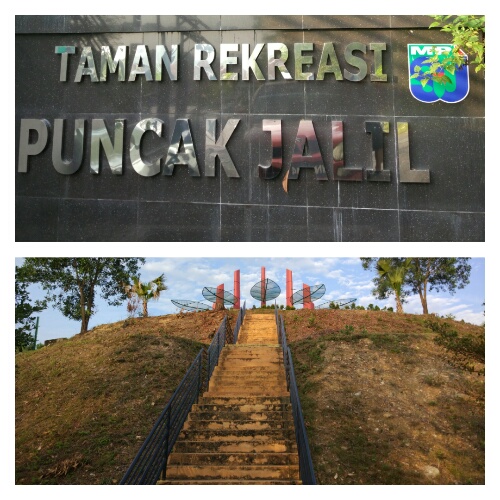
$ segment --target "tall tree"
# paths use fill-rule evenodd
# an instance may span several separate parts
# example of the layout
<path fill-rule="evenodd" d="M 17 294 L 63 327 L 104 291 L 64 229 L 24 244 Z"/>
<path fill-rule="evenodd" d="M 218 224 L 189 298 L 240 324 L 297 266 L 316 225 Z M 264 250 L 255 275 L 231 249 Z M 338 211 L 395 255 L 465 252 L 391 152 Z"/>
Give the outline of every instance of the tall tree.
<path fill-rule="evenodd" d="M 15 282 L 15 321 L 16 325 L 15 332 L 15 349 L 18 351 L 34 346 L 35 339 L 32 333 L 35 326 L 35 314 L 44 310 L 47 306 L 46 301 L 40 300 L 36 300 L 33 304 L 30 298 L 28 290 L 29 285 L 26 281 L 22 273 L 16 265 Z"/>
<path fill-rule="evenodd" d="M 423 308 L 423 314 L 429 314 L 427 298 L 428 291 L 435 291 L 437 292 L 446 291 L 452 294 L 458 289 L 464 288 L 469 282 L 471 267 L 469 263 L 470 258 L 411 258 L 411 265 L 406 277 L 402 292 L 403 296 L 411 294 L 418 294 Z M 364 269 L 369 269 L 376 270 L 376 265 L 377 259 L 373 258 L 361 258 L 362 264 Z M 378 282 L 376 277 L 374 281 L 376 286 L 373 294 L 379 296 L 379 298 L 386 298 L 384 291 L 384 284 Z M 385 258 L 395 263 L 401 262 L 406 259 L 397 258 Z"/>
<path fill-rule="evenodd" d="M 402 304 L 403 300 L 403 287 L 412 262 L 411 259 L 405 259 L 401 261 L 394 261 L 391 259 L 380 258 L 376 263 L 379 283 L 384 291 L 386 295 L 394 294 L 395 296 L 397 313 L 404 313 Z"/>
<path fill-rule="evenodd" d="M 165 284 L 164 274 L 147 283 L 141 282 L 139 277 L 132 277 L 132 284 L 128 284 L 124 285 L 124 289 L 129 299 L 133 299 L 135 297 L 142 301 L 143 308 L 142 317 L 148 317 L 148 304 L 149 300 L 158 300 L 160 295 L 161 291 L 167 290 L 167 286 Z"/>
<path fill-rule="evenodd" d="M 89 320 L 95 312 L 95 301 L 97 292 L 110 305 L 118 305 L 126 299 L 126 295 L 121 284 L 129 279 L 129 276 L 138 274 L 139 264 L 144 263 L 145 259 L 139 258 L 26 258 L 21 268 L 26 283 L 38 283 L 46 292 L 46 300 L 52 303 L 67 317 L 73 320 L 81 321 L 81 333 L 88 331 Z"/>
<path fill-rule="evenodd" d="M 423 309 L 423 314 L 428 314 L 427 291 L 446 291 L 453 295 L 457 289 L 461 289 L 470 283 L 470 277 L 471 267 L 469 263 L 470 258 L 412 258 L 413 264 L 410 270 L 407 281 L 412 293 L 419 295 Z"/>

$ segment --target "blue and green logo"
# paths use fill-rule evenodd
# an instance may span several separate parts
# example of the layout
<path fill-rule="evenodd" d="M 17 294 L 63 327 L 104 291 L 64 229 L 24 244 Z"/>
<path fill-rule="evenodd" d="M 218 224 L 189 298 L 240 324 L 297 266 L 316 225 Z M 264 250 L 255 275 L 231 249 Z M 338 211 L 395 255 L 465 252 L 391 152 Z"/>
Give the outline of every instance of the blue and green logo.
<path fill-rule="evenodd" d="M 446 44 L 437 45 L 425 44 L 408 44 L 409 83 L 411 94 L 419 101 L 429 103 L 440 101 L 448 103 L 456 103 L 462 101 L 469 93 L 469 66 L 465 64 L 460 67 L 453 67 L 451 72 L 439 63 L 444 62 L 453 49 L 454 45 Z M 433 78 L 429 78 L 425 73 L 428 69 L 432 71 Z M 460 49 L 460 55 L 467 61 L 467 55 Z M 437 62 L 429 60 L 437 53 Z"/>

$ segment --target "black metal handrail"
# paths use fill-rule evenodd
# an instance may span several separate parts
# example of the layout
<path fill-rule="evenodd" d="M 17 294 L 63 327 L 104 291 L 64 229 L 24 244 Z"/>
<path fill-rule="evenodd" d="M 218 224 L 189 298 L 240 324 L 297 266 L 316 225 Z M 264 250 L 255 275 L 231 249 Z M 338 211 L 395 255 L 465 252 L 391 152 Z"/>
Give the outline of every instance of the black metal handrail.
<path fill-rule="evenodd" d="M 241 326 L 243 322 L 246 311 L 246 302 L 244 302 L 243 306 L 240 308 L 235 326 L 233 333 L 233 343 L 236 344 Z"/>
<path fill-rule="evenodd" d="M 217 365 L 220 353 L 225 344 L 226 340 L 226 327 L 227 317 L 224 318 L 207 351 L 207 366 L 206 383 L 205 387 L 208 388 L 210 378 L 216 365 Z"/>
<path fill-rule="evenodd" d="M 303 484 L 310 485 L 316 485 L 315 475 L 304 421 L 296 382 L 292 357 L 289 347 L 287 350 L 287 361 L 286 365 L 289 376 L 289 385 L 290 397 L 295 428 L 295 432 L 299 458 L 299 466 L 300 476 Z"/>
<path fill-rule="evenodd" d="M 287 389 L 289 390 L 295 429 L 296 440 L 298 449 L 300 478 L 303 484 L 315 485 L 316 482 L 312 460 L 304 421 L 296 382 L 292 358 L 290 349 L 287 344 L 285 325 L 283 317 L 277 314 L 277 310 L 275 307 L 275 314 L 277 321 L 277 325 L 279 342 L 283 350 L 283 357 L 287 383 Z"/>
<path fill-rule="evenodd" d="M 214 368 L 218 362 L 220 353 L 226 341 L 226 327 L 227 317 L 224 318 L 208 349 L 202 348 L 191 365 L 164 409 L 157 420 L 148 436 L 120 482 L 120 484 L 156 484 L 160 477 L 165 478 L 166 466 L 169 455 L 182 428 L 192 406 L 197 401 L 199 396 L 207 387 Z"/>
<path fill-rule="evenodd" d="M 286 368 L 287 368 L 286 360 L 288 355 L 288 348 L 285 328 L 284 325 L 284 319 L 280 316 L 276 314 L 277 323 L 278 337 L 279 343 L 282 349 L 284 364 L 285 364 L 285 371 L 287 386 L 287 390 L 291 389 L 290 388 L 290 376 L 289 372 Z"/>

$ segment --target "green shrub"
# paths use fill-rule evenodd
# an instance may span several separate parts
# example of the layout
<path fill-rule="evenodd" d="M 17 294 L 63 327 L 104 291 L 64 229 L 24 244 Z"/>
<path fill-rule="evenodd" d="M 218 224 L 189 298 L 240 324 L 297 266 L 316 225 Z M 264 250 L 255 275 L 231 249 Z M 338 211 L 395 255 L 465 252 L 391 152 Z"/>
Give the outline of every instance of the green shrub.
<path fill-rule="evenodd" d="M 354 333 L 354 326 L 350 325 L 347 325 L 339 331 L 341 334 L 350 335 Z"/>
<path fill-rule="evenodd" d="M 314 314 L 311 314 L 308 320 L 308 325 L 309 327 L 313 327 L 315 324 L 316 318 Z"/>
<path fill-rule="evenodd" d="M 452 355 L 452 363 L 456 366 L 471 372 L 476 371 L 475 363 L 485 363 L 485 341 L 484 337 L 473 336 L 469 334 L 463 335 L 459 335 L 457 331 L 451 328 L 451 323 L 439 321 L 435 316 L 424 320 L 424 325 L 437 334 L 434 341 Z M 483 368 L 477 373 L 484 373 Z"/>

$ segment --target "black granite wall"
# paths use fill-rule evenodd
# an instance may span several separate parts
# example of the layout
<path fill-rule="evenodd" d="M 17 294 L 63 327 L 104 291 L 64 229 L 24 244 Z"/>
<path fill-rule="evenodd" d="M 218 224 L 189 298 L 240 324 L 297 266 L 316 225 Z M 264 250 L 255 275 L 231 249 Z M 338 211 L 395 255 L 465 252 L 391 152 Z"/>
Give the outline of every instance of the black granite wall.
<path fill-rule="evenodd" d="M 20 16 L 16 17 L 16 241 L 484 241 L 484 75 L 471 72 L 469 96 L 461 102 L 424 104 L 412 97 L 408 88 L 407 43 L 448 43 L 443 33 L 426 29 L 431 20 L 423 16 L 284 16 L 275 18 L 264 16 Z M 309 69 L 316 73 L 323 42 L 335 42 L 341 68 L 351 69 L 342 58 L 343 48 L 352 42 L 388 44 L 382 60 L 388 82 L 335 80 L 331 74 L 322 81 L 275 80 L 241 81 L 241 65 L 227 68 L 240 73 L 240 81 L 193 81 L 192 55 L 195 43 L 211 43 L 218 52 L 213 67 L 218 77 L 219 43 L 259 43 L 282 42 L 291 49 L 287 67 L 294 74 L 294 42 L 314 42 L 314 62 Z M 127 78 L 136 45 L 180 44 L 178 81 L 147 82 L 141 75 L 133 82 L 118 82 L 115 74 L 107 82 L 91 83 L 88 76 L 79 83 L 73 82 L 82 46 L 91 46 L 98 65 L 101 46 L 128 45 Z M 190 178 L 186 167 L 176 166 L 174 176 L 141 177 L 133 170 L 127 150 L 134 124 L 151 116 L 165 122 L 162 139 L 149 133 L 144 136 L 142 151 L 147 159 L 165 155 L 176 118 L 189 118 L 201 174 Z M 20 120 L 24 118 L 46 119 L 51 125 L 57 117 L 67 119 L 64 150 L 67 157 L 71 155 L 74 119 L 87 119 L 84 156 L 80 169 L 72 175 L 60 175 L 52 165 L 51 126 L 48 145 L 41 154 L 29 158 L 28 173 L 17 172 Z M 262 119 L 281 119 L 283 128 L 284 166 L 289 166 L 300 119 L 313 121 L 329 181 L 317 181 L 313 170 L 302 169 L 298 180 L 289 180 L 287 193 L 283 188 L 283 172 L 277 179 L 265 180 L 258 177 L 258 165 L 271 162 L 270 134 L 262 131 Z M 330 121 L 343 120 L 345 166 L 371 168 L 371 139 L 364 129 L 366 121 L 389 121 L 390 131 L 384 137 L 384 168 L 391 172 L 391 183 L 334 181 Z M 126 120 L 123 176 L 112 175 L 104 155 L 99 176 L 90 173 L 90 123 L 93 118 L 104 118 L 109 127 L 118 118 Z M 229 118 L 241 119 L 227 146 L 241 178 L 228 178 L 219 166 L 214 177 L 205 177 L 205 119 L 217 118 L 219 131 Z M 398 121 L 409 122 L 411 168 L 430 169 L 431 184 L 403 184 L 399 178 L 395 129 Z M 60 56 L 54 53 L 55 46 L 76 45 L 78 54 L 69 57 L 68 82 L 59 82 Z M 267 76 L 265 49 L 257 61 Z M 368 75 L 372 57 L 367 53 Z"/>

